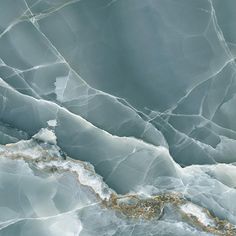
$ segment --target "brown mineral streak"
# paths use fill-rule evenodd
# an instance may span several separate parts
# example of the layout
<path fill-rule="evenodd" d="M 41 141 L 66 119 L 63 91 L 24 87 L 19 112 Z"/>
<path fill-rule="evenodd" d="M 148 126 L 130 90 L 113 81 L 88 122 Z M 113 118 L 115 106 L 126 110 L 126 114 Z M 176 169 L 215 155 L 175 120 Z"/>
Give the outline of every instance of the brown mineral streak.
<path fill-rule="evenodd" d="M 221 236 L 236 236 L 236 228 L 232 224 L 225 220 L 221 220 L 213 216 L 206 208 L 202 208 L 209 218 L 213 220 L 216 226 L 205 225 L 195 216 L 191 214 L 187 214 L 183 212 L 180 208 L 182 204 L 190 203 L 190 201 L 186 200 L 181 194 L 177 193 L 168 193 L 157 195 L 152 196 L 148 198 L 142 198 L 138 195 L 134 194 L 130 194 L 120 195 L 113 192 L 109 199 L 103 200 L 100 198 L 99 194 L 96 193 L 91 186 L 86 186 L 95 193 L 96 197 L 101 201 L 101 205 L 112 210 L 114 210 L 131 219 L 156 220 L 160 220 L 165 213 L 165 205 L 170 204 L 174 207 L 180 212 L 183 219 L 192 226 L 205 232 L 213 233 L 213 234 Z M 53 161 L 58 161 L 58 157 L 49 157 L 32 159 L 30 156 L 16 155 L 11 155 L 9 152 L 2 156 L 15 160 L 19 159 L 25 161 L 28 163 L 35 164 L 36 168 L 38 163 L 43 163 Z M 76 175 L 79 182 L 79 173 L 78 173 L 67 168 L 65 168 L 53 166 L 49 168 L 47 167 L 40 169 L 47 172 L 59 173 L 68 172 L 72 173 Z M 75 160 L 67 157 L 67 161 L 78 163 L 82 164 L 85 169 L 95 174 L 96 173 L 83 162 L 79 160 Z M 129 200 L 132 203 L 128 203 Z M 0 157 L 2 154 L 0 152 Z"/>

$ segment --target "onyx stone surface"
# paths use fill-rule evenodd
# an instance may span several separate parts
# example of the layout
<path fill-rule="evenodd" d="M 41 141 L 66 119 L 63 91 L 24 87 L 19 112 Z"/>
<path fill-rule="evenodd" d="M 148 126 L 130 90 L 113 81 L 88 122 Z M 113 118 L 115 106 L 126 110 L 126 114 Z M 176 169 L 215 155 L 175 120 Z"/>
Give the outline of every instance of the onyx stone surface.
<path fill-rule="evenodd" d="M 147 236 L 236 235 L 236 60 L 236 0 L 0 0 L 0 236 L 98 236 L 118 235 L 123 236 Z"/>

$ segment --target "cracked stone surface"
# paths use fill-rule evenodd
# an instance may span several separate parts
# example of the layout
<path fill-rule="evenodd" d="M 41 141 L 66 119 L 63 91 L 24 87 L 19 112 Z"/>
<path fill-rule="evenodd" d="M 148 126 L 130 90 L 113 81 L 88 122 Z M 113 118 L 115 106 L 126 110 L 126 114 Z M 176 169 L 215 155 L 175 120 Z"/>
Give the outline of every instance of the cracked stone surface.
<path fill-rule="evenodd" d="M 236 14 L 236 0 L 59 0 L 0 0 L 0 197 L 0 236 L 49 236 L 53 235 L 74 236 L 106 235 L 143 236 L 236 235 L 236 122 L 236 34 L 235 30 Z"/>

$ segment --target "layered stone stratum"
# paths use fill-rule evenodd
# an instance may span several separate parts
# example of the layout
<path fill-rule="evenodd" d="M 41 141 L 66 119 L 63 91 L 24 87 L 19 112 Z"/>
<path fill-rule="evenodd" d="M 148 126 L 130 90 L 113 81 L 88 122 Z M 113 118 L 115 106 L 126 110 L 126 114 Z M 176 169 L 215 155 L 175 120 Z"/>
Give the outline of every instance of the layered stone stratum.
<path fill-rule="evenodd" d="M 0 236 L 215 236 L 236 236 L 236 30 L 236 0 L 0 0 Z"/>

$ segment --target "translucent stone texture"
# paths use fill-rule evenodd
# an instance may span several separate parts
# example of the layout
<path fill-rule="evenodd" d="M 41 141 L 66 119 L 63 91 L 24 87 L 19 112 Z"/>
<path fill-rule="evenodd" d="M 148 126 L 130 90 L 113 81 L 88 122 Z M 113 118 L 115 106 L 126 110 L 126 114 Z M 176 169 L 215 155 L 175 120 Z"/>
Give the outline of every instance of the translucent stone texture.
<path fill-rule="evenodd" d="M 14 236 L 20 230 L 23 235 L 76 235 L 169 235 L 234 234 L 233 230 L 218 232 L 216 226 L 221 220 L 229 223 L 230 227 L 236 223 L 235 187 L 236 137 L 235 111 L 236 99 L 236 66 L 235 61 L 236 51 L 235 18 L 236 2 L 232 0 L 57 0 L 0 0 L 0 144 L 17 143 L 12 152 L 8 146 L 1 146 L 1 157 L 3 189 L 0 194 L 2 212 L 2 228 L 7 231 L 0 230 L 0 235 Z M 208 210 L 211 217 L 219 219 L 212 228 L 202 228 L 188 221 L 180 220 L 171 206 L 163 208 L 171 214 L 162 218 L 156 216 L 154 225 L 151 221 L 132 222 L 129 226 L 130 217 L 116 219 L 117 209 L 109 209 L 96 205 L 97 198 L 94 193 L 89 193 L 87 185 L 81 187 L 71 173 L 46 173 L 35 165 L 34 157 L 46 158 L 44 165 L 50 152 L 60 160 L 69 156 L 74 159 L 90 163 L 100 176 L 99 183 L 107 184 L 109 190 L 117 194 L 133 194 L 150 198 L 160 194 L 180 194 L 188 202 L 179 210 L 203 220 L 208 218 L 202 213 Z M 91 201 L 92 207 L 84 208 L 82 216 L 78 217 L 77 207 L 87 205 L 77 199 L 72 199 L 77 189 Z M 22 180 L 25 189 L 22 190 L 29 200 L 25 202 L 13 197 L 19 194 L 17 179 L 28 174 L 29 184 Z M 68 191 L 60 190 L 62 195 L 56 199 L 50 200 L 59 189 L 60 177 Z M 13 167 L 18 167 L 14 176 L 10 174 Z M 94 212 L 101 212 L 105 218 L 97 217 Z M 117 230 L 118 224 L 122 224 L 121 231 Z M 89 215 L 95 218 L 90 222 Z M 32 216 L 40 220 L 31 220 Z"/>

